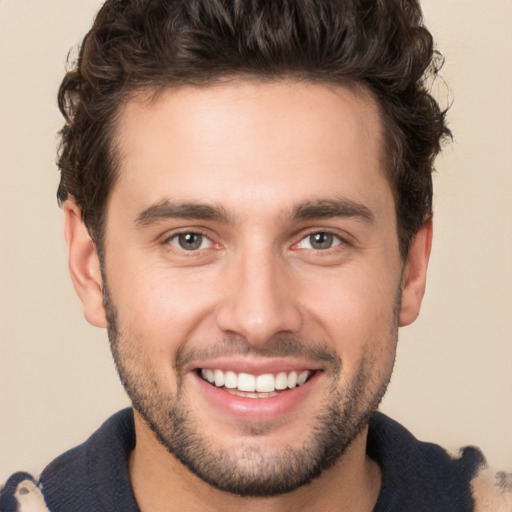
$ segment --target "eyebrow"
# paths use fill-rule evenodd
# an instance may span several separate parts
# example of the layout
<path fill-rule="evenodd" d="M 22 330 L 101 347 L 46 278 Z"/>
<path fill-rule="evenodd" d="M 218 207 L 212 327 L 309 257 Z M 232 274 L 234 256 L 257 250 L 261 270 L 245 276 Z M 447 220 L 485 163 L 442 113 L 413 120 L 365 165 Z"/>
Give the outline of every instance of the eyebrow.
<path fill-rule="evenodd" d="M 220 207 L 214 207 L 206 204 L 187 202 L 181 202 L 177 203 L 169 200 L 163 200 L 165 201 L 152 205 L 140 212 L 135 221 L 139 227 L 147 227 L 156 223 L 162 220 L 173 218 L 181 218 L 205 220 L 209 220 L 227 223 L 229 218 L 225 210 Z"/>
<path fill-rule="evenodd" d="M 208 220 L 225 223 L 230 223 L 230 217 L 224 208 L 201 203 L 185 202 L 173 202 L 167 199 L 144 209 L 137 217 L 135 223 L 140 227 L 147 227 L 166 219 L 177 218 L 204 220 Z M 289 214 L 284 216 L 292 221 L 301 220 L 339 218 L 358 218 L 368 223 L 372 223 L 375 219 L 374 215 L 369 208 L 362 204 L 348 199 L 320 199 L 302 203 L 291 209 Z"/>
<path fill-rule="evenodd" d="M 342 217 L 340 218 L 357 218 L 367 223 L 373 223 L 376 218 L 369 208 L 363 204 L 347 199 L 323 199 L 321 200 L 308 201 L 300 204 L 292 210 L 291 219 L 296 220 L 323 219 Z"/>

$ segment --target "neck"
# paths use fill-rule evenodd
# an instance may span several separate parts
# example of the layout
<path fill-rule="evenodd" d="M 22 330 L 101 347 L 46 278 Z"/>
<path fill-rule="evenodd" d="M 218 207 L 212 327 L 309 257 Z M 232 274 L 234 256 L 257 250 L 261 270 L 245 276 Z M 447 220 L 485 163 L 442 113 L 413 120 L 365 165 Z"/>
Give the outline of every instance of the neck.
<path fill-rule="evenodd" d="M 141 512 L 170 512 L 186 510 L 192 512 L 208 512 L 212 511 L 235 512 L 242 510 L 246 512 L 285 512 L 298 510 L 368 512 L 372 510 L 377 500 L 381 484 L 381 475 L 379 466 L 366 455 L 367 428 L 357 436 L 337 462 L 312 482 L 292 492 L 272 497 L 242 497 L 215 489 L 198 478 L 185 467 L 158 442 L 143 420 L 135 412 L 136 446 L 129 457 L 129 472 L 135 496 Z"/>

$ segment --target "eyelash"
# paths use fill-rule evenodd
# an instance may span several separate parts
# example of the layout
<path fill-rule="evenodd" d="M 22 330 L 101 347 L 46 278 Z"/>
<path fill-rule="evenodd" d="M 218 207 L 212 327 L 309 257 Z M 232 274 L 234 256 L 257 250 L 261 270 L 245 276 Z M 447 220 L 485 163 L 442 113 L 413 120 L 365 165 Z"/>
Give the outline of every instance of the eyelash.
<path fill-rule="evenodd" d="M 307 250 L 312 250 L 318 253 L 326 253 L 335 250 L 340 246 L 344 246 L 349 245 L 349 242 L 337 232 L 327 229 L 312 229 L 301 237 L 299 241 L 293 246 L 297 246 L 305 240 L 309 238 L 314 235 L 324 235 L 331 236 L 339 242 L 331 247 L 324 249 L 316 249 L 313 247 Z"/>
<path fill-rule="evenodd" d="M 300 240 L 292 245 L 292 248 L 296 248 L 300 250 L 311 250 L 316 252 L 314 253 L 324 253 L 331 252 L 341 246 L 345 246 L 350 243 L 338 233 L 328 229 L 314 229 L 301 236 Z M 209 235 L 200 230 L 184 230 L 173 234 L 165 238 L 164 243 L 166 245 L 172 249 L 186 254 L 192 255 L 212 247 L 211 246 L 216 244 Z M 174 240 L 185 235 L 194 235 L 202 237 L 201 244 L 202 245 L 205 239 L 209 241 L 210 247 L 191 249 L 188 250 L 171 243 Z M 307 248 L 302 248 L 298 247 L 302 242 L 315 235 L 325 235 L 329 237 L 333 237 L 337 243 L 330 247 L 324 249 L 311 247 Z"/>
<path fill-rule="evenodd" d="M 179 239 L 180 236 L 193 235 L 202 237 L 201 245 L 205 239 L 209 241 L 211 245 L 215 245 L 211 237 L 206 234 L 200 230 L 185 230 L 173 234 L 165 238 L 164 243 L 169 246 L 173 249 L 184 253 L 188 253 L 192 254 L 200 251 L 207 248 L 199 249 L 201 248 L 196 249 L 188 250 L 182 247 L 175 246 L 171 242 L 175 239 Z"/>

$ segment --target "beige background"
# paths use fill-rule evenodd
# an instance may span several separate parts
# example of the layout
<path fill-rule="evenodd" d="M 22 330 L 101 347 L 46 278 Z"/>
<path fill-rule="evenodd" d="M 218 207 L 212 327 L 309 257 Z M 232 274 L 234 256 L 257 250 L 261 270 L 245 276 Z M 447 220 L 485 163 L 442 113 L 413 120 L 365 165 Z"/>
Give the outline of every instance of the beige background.
<path fill-rule="evenodd" d="M 494 466 L 512 469 L 512 0 L 424 0 L 425 15 L 447 60 L 444 73 L 451 91 L 441 93 L 444 104 L 454 98 L 449 121 L 457 139 L 438 162 L 434 248 L 429 274 L 429 285 L 420 321 L 402 331 L 396 371 L 382 409 L 404 423 L 420 438 L 438 442 L 452 449 L 469 443 L 481 446 Z M 0 482 L 12 471 L 22 469 L 38 473 L 48 461 L 61 452 L 86 438 L 110 413 L 128 404 L 111 363 L 106 334 L 86 324 L 67 275 L 61 213 L 54 200 L 58 177 L 55 165 L 56 133 L 62 122 L 54 101 L 68 49 L 82 39 L 100 0 L 0 0 Z"/>

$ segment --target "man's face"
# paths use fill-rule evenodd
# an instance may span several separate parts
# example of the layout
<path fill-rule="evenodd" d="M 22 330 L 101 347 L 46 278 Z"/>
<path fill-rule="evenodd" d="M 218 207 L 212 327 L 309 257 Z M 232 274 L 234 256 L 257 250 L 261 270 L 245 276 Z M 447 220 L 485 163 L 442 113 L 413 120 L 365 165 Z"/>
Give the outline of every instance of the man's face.
<path fill-rule="evenodd" d="M 112 346 L 119 372 L 135 407 L 137 428 L 149 431 L 148 423 L 162 444 L 197 475 L 216 487 L 243 495 L 263 495 L 289 491 L 309 481 L 334 462 L 362 430 L 383 395 L 391 373 L 395 353 L 403 266 L 399 255 L 393 195 L 383 169 L 380 124 L 374 101 L 361 91 L 292 82 L 267 83 L 241 82 L 227 85 L 169 90 L 152 103 L 143 98 L 130 102 L 121 113 L 118 136 L 120 175 L 109 200 L 106 225 L 104 269 L 106 304 Z"/>

